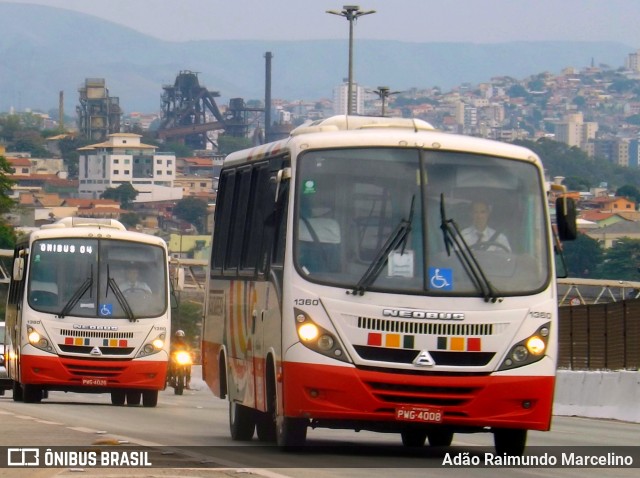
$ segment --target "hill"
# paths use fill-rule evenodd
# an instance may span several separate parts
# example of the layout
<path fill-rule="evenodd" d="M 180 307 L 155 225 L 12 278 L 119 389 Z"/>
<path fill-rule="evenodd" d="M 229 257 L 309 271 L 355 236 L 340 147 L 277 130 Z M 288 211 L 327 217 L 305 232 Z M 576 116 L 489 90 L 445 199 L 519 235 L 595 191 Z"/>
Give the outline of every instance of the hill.
<path fill-rule="evenodd" d="M 198 71 L 201 85 L 221 94 L 220 103 L 225 104 L 229 98 L 264 99 L 265 52 L 272 51 L 272 97 L 290 100 L 313 100 L 331 97 L 333 89 L 347 74 L 347 42 L 336 40 L 296 41 L 217 41 L 167 42 L 92 16 L 57 8 L 23 4 L 1 3 L 0 10 L 3 26 L 0 56 L 3 67 L 0 71 L 0 111 L 6 111 L 12 106 L 20 110 L 28 108 L 47 110 L 57 108 L 59 91 L 65 92 L 65 111 L 73 113 L 78 102 L 78 88 L 90 77 L 105 78 L 111 96 L 119 97 L 123 111 L 158 112 L 163 84 L 172 84 L 180 70 Z M 437 86 L 445 90 L 466 82 L 476 84 L 497 76 L 520 78 L 546 71 L 556 73 L 568 66 L 583 68 L 593 62 L 619 67 L 635 48 L 623 44 L 610 42 L 520 42 L 496 44 L 449 43 L 416 43 L 356 39 L 354 76 L 357 82 L 371 88 L 383 85 L 399 90 Z"/>

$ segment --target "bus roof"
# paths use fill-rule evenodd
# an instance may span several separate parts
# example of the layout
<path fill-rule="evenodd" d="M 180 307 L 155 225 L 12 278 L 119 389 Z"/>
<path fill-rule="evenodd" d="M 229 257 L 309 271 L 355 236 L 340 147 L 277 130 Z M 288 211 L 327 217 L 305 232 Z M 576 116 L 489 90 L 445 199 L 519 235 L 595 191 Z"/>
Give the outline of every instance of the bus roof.
<path fill-rule="evenodd" d="M 102 218 L 78 217 L 66 217 L 59 220 L 54 223 L 41 225 L 41 229 L 65 228 L 80 227 L 91 227 L 115 229 L 125 231 L 125 227 L 121 222 L 114 219 Z"/>
<path fill-rule="evenodd" d="M 225 166 L 247 163 L 270 157 L 287 154 L 296 142 L 299 147 L 309 148 L 312 143 L 318 145 L 325 142 L 336 147 L 367 145 L 385 146 L 393 137 L 396 145 L 400 141 L 405 142 L 408 134 L 429 135 L 420 139 L 424 147 L 452 151 L 470 151 L 486 154 L 503 156 L 533 162 L 541 161 L 534 152 L 525 147 L 488 139 L 450 133 L 435 129 L 431 124 L 423 120 L 410 118 L 339 115 L 299 126 L 293 130 L 287 138 L 229 154 L 224 161 Z M 349 131 L 355 131 L 356 135 L 345 135 Z M 378 130 L 382 132 L 389 134 L 378 134 Z"/>

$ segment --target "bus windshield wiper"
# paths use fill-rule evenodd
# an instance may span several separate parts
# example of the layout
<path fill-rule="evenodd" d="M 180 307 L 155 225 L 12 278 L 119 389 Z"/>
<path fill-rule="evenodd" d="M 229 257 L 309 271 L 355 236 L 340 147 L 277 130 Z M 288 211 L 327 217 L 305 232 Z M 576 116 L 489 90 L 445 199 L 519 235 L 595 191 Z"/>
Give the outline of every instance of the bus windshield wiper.
<path fill-rule="evenodd" d="M 79 301 L 86 292 L 92 287 L 93 283 L 93 265 L 91 265 L 91 270 L 90 274 L 76 291 L 58 315 L 59 318 L 64 318 Z"/>
<path fill-rule="evenodd" d="M 108 290 L 111 289 L 116 297 L 119 303 L 125 312 L 127 319 L 131 322 L 135 322 L 135 316 L 126 298 L 114 279 L 110 276 L 110 272 L 109 265 L 107 265 L 107 289 L 105 295 L 106 297 L 108 294 Z"/>
<path fill-rule="evenodd" d="M 476 287 L 482 294 L 485 302 L 496 302 L 501 301 L 496 291 L 479 263 L 472 250 L 466 242 L 455 221 L 446 217 L 444 194 L 440 195 L 440 204 L 441 228 L 446 249 L 447 255 L 451 257 L 451 248 L 455 252 L 456 256 L 463 267 L 465 271 Z"/>
<path fill-rule="evenodd" d="M 401 254 L 404 254 L 409 233 L 411 231 L 414 212 L 415 194 L 412 197 L 409 215 L 407 219 L 402 218 L 396 227 L 379 250 L 371 263 L 355 287 L 352 291 L 352 295 L 362 295 L 375 280 L 388 261 L 388 257 L 391 252 L 401 246 Z"/>

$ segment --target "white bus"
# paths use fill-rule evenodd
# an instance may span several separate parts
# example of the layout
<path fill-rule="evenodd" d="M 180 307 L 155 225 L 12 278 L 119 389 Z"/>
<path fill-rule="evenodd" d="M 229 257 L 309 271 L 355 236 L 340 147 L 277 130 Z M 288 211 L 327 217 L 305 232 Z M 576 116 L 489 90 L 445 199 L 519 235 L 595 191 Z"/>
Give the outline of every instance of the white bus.
<path fill-rule="evenodd" d="M 131 404 L 156 407 L 159 391 L 165 388 L 170 335 L 170 289 L 168 269 L 169 258 L 165 241 L 158 237 L 129 231 L 117 220 L 70 217 L 41 227 L 16 244 L 6 310 L 6 353 L 9 378 L 13 380 L 13 400 L 34 403 L 40 402 L 51 390 L 96 393 L 110 393 L 113 405 Z"/>
<path fill-rule="evenodd" d="M 251 440 L 256 430 L 259 440 L 275 440 L 283 449 L 304 444 L 309 426 L 398 433 L 406 446 L 450 446 L 454 433 L 492 431 L 497 452 L 519 454 L 525 449 L 527 430 L 549 430 L 556 368 L 558 323 L 553 231 L 547 204 L 548 193 L 540 159 L 532 151 L 514 145 L 435 131 L 427 122 L 409 119 L 338 116 L 295 129 L 289 138 L 229 155 L 224 161 L 217 198 L 202 347 L 204 378 L 216 396 L 228 399 L 231 437 L 236 440 Z M 560 235 L 569 240 L 575 233 L 574 204 L 562 199 L 556 215 Z M 467 234 L 467 225 L 475 223 L 477 203 L 493 231 L 478 243 Z"/>

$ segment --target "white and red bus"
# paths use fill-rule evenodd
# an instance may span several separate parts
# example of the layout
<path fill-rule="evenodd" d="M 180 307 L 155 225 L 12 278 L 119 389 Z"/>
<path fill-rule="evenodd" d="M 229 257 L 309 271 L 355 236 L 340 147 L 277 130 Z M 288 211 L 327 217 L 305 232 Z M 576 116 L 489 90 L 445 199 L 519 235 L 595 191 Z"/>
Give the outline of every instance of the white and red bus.
<path fill-rule="evenodd" d="M 96 393 L 110 393 L 113 405 L 131 404 L 156 407 L 159 391 L 165 388 L 170 335 L 170 307 L 169 258 L 165 241 L 159 237 L 129 231 L 117 220 L 70 217 L 41 227 L 16 244 L 6 310 L 6 353 L 9 378 L 13 380 L 13 400 L 34 403 L 40 402 L 51 391 L 66 391 Z M 138 270 L 137 286 L 126 283 L 128 270 Z"/>
<path fill-rule="evenodd" d="M 309 426 L 398 433 L 406 446 L 450 445 L 455 432 L 493 432 L 497 452 L 517 454 L 524 450 L 528 430 L 548 430 L 550 426 L 557 355 L 558 322 L 553 230 L 548 209 L 548 193 L 541 161 L 532 151 L 515 145 L 435 131 L 427 122 L 409 119 L 338 116 L 295 129 L 287 139 L 230 154 L 224 161 L 218 191 L 202 345 L 204 378 L 216 396 L 228 399 L 231 436 L 236 440 L 251 440 L 256 430 L 260 440 L 275 440 L 284 448 L 304 444 Z M 474 201 L 491 206 L 490 225 L 496 232 L 477 249 L 465 233 Z M 569 240 L 575 233 L 573 204 L 562 200 L 556 216 L 561 237 Z"/>

